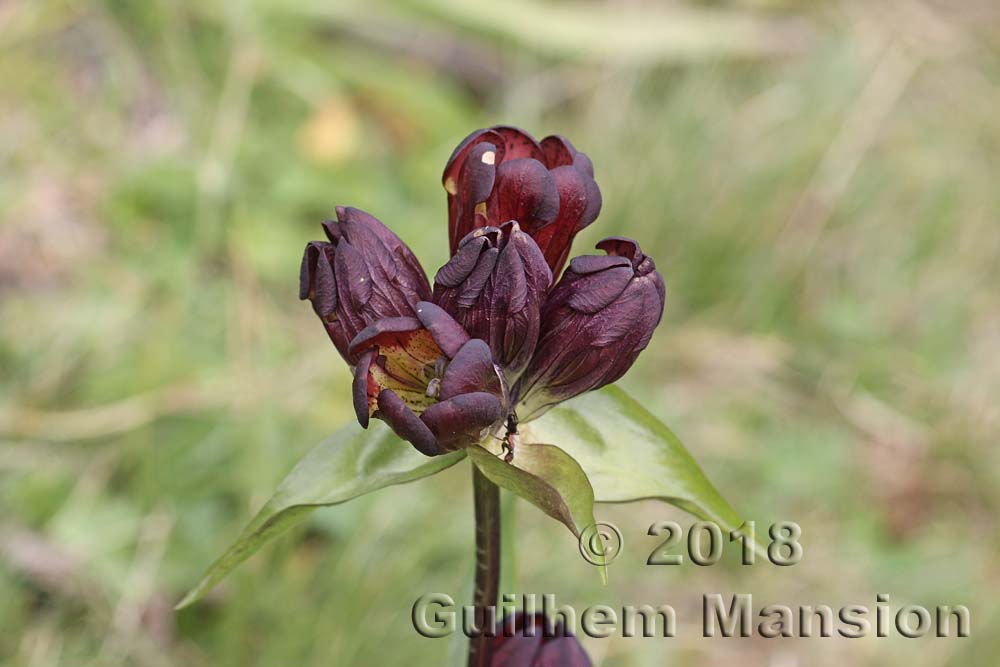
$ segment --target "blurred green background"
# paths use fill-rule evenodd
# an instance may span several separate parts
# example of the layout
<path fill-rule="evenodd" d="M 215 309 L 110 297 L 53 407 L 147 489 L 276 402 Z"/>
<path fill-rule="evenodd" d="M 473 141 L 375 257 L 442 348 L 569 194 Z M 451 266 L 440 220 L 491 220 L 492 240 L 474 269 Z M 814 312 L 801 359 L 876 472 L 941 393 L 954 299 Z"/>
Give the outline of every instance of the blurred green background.
<path fill-rule="evenodd" d="M 21 666 L 444 665 L 449 641 L 419 638 L 410 626 L 410 606 L 420 594 L 439 591 L 467 598 L 473 548 L 468 466 L 324 511 L 247 562 L 205 601 L 175 616 L 170 607 L 232 539 L 303 452 L 351 418 L 347 370 L 297 290 L 300 252 L 339 203 L 368 209 L 401 234 L 432 273 L 446 258 L 446 209 L 439 173 L 453 146 L 475 127 L 501 122 L 566 135 L 593 158 L 605 200 L 603 215 L 577 239 L 577 253 L 613 233 L 637 237 L 668 279 L 668 308 L 656 338 L 622 383 L 674 428 L 737 510 L 760 525 L 791 519 L 804 527 L 805 558 L 797 567 L 645 567 L 651 521 L 692 519 L 660 503 L 599 507 L 598 516 L 621 526 L 628 544 L 604 588 L 566 530 L 526 504 L 516 507 L 519 590 L 555 593 L 564 604 L 671 603 L 682 622 L 678 638 L 586 640 L 599 667 L 679 665 L 995 665 L 1000 648 L 1000 400 L 1000 6 L 990 0 L 806 3 L 764 0 L 670 3 L 636 0 L 464 2 L 453 0 L 178 2 L 171 0 L 1 0 L 0 17 L 0 663 Z M 874 604 L 876 593 L 889 593 L 893 604 L 966 604 L 973 615 L 969 639 L 701 639 L 701 594 L 753 592 L 755 604 Z"/>

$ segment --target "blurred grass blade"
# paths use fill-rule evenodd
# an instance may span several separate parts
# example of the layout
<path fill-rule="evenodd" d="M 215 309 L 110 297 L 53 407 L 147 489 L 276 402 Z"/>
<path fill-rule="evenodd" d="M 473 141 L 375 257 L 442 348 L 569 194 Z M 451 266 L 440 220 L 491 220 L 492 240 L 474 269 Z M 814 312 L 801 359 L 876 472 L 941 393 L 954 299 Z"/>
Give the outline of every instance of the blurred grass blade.
<path fill-rule="evenodd" d="M 555 442 L 582 466 L 593 487 L 597 502 L 628 502 L 651 498 L 662 499 L 702 519 L 715 522 L 725 531 L 738 529 L 743 521 L 712 484 L 678 438 L 669 428 L 620 388 L 609 386 L 599 391 L 587 393 L 551 410 L 539 419 L 521 427 L 523 440 Z M 765 555 L 759 544 L 754 544 L 759 553 Z"/>
<path fill-rule="evenodd" d="M 397 437 L 383 423 L 374 421 L 367 431 L 353 423 L 339 430 L 308 453 L 282 482 L 275 493 L 223 555 L 211 565 L 197 585 L 177 605 L 177 610 L 187 606 L 199 599 L 238 565 L 272 539 L 303 520 L 317 507 L 335 505 L 388 486 L 409 482 L 431 475 L 455 464 L 465 456 L 464 451 L 431 458 L 426 457 Z"/>
<path fill-rule="evenodd" d="M 323 20 L 371 39 L 372 25 L 377 25 L 384 34 L 406 34 L 412 30 L 433 31 L 444 25 L 460 36 L 477 35 L 498 44 L 511 44 L 539 55 L 579 62 L 607 64 L 609 58 L 619 65 L 684 62 L 721 58 L 758 58 L 799 52 L 812 38 L 813 26 L 803 18 L 737 10 L 686 6 L 646 7 L 632 12 L 623 7 L 589 3 L 554 3 L 531 0 L 507 0 L 502 3 L 476 3 L 465 0 L 406 0 L 376 17 L 343 4 L 317 0 L 268 0 L 262 7 L 278 16 L 300 14 L 315 20 Z M 378 42 L 384 45 L 388 37 L 379 34 Z M 445 41 L 443 53 L 449 52 Z"/>
<path fill-rule="evenodd" d="M 722 57 L 758 57 L 790 52 L 800 48 L 807 34 L 805 22 L 776 17 L 765 18 L 758 14 L 733 10 L 707 9 L 688 6 L 645 7 L 640 11 L 631 11 L 619 6 L 596 4 L 538 2 L 534 0 L 507 0 L 502 3 L 470 3 L 465 0 L 415 0 L 412 4 L 414 11 L 488 35 L 513 42 L 537 53 L 574 60 L 606 63 L 609 57 L 621 62 L 670 62 Z"/>

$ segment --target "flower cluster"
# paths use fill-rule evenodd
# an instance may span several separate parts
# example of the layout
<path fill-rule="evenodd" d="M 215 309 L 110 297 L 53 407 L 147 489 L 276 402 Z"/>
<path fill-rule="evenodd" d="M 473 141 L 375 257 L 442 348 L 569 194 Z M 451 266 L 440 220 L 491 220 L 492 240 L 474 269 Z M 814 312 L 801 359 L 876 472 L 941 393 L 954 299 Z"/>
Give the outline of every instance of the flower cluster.
<path fill-rule="evenodd" d="M 653 262 L 632 239 L 608 238 L 597 245 L 606 255 L 575 257 L 563 273 L 574 236 L 597 218 L 602 202 L 590 159 L 561 137 L 551 136 L 539 142 L 518 128 L 500 126 L 474 132 L 458 146 L 446 165 L 442 182 L 448 195 L 450 259 L 435 275 L 433 290 L 413 253 L 393 232 L 371 215 L 357 209 L 337 207 L 337 220 L 323 223 L 328 241 L 308 243 L 301 265 L 300 298 L 310 300 L 338 351 L 354 370 L 354 404 L 359 422 L 366 427 L 372 415 L 385 421 L 399 435 L 429 457 L 476 443 L 508 422 L 532 420 L 557 403 L 618 380 L 646 346 L 664 311 L 664 283 Z"/>

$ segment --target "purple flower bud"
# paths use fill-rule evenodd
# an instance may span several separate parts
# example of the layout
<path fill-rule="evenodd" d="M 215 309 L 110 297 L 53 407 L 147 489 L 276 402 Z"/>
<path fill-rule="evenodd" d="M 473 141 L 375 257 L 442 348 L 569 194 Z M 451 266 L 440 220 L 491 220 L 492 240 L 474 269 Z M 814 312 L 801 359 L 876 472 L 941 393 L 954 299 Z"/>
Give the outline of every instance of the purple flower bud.
<path fill-rule="evenodd" d="M 355 208 L 336 207 L 338 221 L 329 221 L 322 224 L 330 242 L 313 241 L 306 246 L 300 273 L 300 299 L 309 299 L 341 355 L 353 366 L 359 358 L 349 352 L 349 342 L 364 328 L 383 318 L 415 316 L 414 303 L 430 298 L 430 287 L 420 264 L 408 247 L 388 228 L 370 214 Z"/>
<path fill-rule="evenodd" d="M 541 331 L 535 354 L 513 393 L 520 405 L 518 413 L 522 421 L 535 418 L 557 403 L 616 381 L 628 370 L 649 341 L 662 316 L 665 294 L 664 282 L 652 259 L 643 254 L 637 243 L 630 239 L 614 237 L 603 240 L 596 246 L 608 252 L 608 256 L 582 256 L 574 258 L 561 279 L 551 292 L 543 307 Z"/>
<path fill-rule="evenodd" d="M 487 341 L 497 362 L 511 382 L 523 371 L 534 351 L 539 333 L 542 300 L 551 283 L 551 272 L 535 242 L 513 221 L 498 227 L 481 227 L 468 234 L 462 241 L 456 254 L 436 274 L 434 284 L 434 301 L 449 314 L 473 337 Z"/>
<path fill-rule="evenodd" d="M 402 438 L 410 442 L 422 453 L 432 456 L 478 442 L 501 423 L 505 414 L 506 388 L 500 371 L 494 364 L 489 347 L 481 340 L 472 338 L 443 310 L 429 302 L 418 302 L 415 307 L 416 317 L 392 317 L 379 320 L 362 330 L 350 343 L 349 353 L 358 359 L 353 388 L 355 409 L 360 425 L 367 427 L 371 416 L 382 419 Z"/>
<path fill-rule="evenodd" d="M 548 136 L 539 143 L 522 129 L 506 126 L 497 126 L 471 133 L 454 151 L 445 168 L 443 182 L 448 195 L 450 248 L 453 255 L 458 251 L 461 241 L 473 230 L 486 226 L 496 226 L 514 219 L 536 242 L 553 273 L 558 276 L 567 259 L 574 236 L 597 218 L 602 204 L 601 193 L 594 179 L 593 167 L 587 155 L 577 151 L 563 136 Z"/>
<path fill-rule="evenodd" d="M 560 623 L 553 623 L 551 627 L 542 614 L 526 616 L 519 612 L 512 618 L 507 618 L 501 624 L 491 648 L 489 667 L 592 667 L 592 664 L 576 637 L 568 633 Z M 512 625 L 514 632 L 509 632 Z"/>

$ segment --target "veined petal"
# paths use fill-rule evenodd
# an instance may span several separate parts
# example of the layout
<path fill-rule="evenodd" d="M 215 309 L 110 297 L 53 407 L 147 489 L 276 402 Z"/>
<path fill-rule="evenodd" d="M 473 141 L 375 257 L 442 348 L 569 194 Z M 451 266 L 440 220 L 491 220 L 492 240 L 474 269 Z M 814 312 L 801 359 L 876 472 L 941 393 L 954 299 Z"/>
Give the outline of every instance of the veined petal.
<path fill-rule="evenodd" d="M 332 255 L 334 248 L 330 244 L 321 242 L 312 242 L 306 245 L 300 271 L 300 284 L 299 299 L 311 299 L 315 310 L 320 317 L 324 318 L 335 312 L 338 304 L 336 282 L 332 265 Z"/>
<path fill-rule="evenodd" d="M 470 233 L 461 243 L 458 250 L 446 264 L 440 268 L 434 278 L 434 284 L 446 287 L 457 287 L 468 277 L 475 268 L 478 262 L 482 247 L 488 244 L 488 239 L 478 236 L 473 237 Z"/>
<path fill-rule="evenodd" d="M 423 270 L 410 250 L 392 231 L 368 213 L 351 207 L 337 207 L 337 220 L 322 223 L 329 242 L 313 242 L 307 245 L 300 274 L 300 298 L 309 298 L 339 352 L 353 366 L 358 358 L 348 350 L 348 343 L 365 327 L 382 318 L 413 316 L 413 303 L 430 298 L 430 288 Z"/>
<path fill-rule="evenodd" d="M 553 169 L 563 166 L 572 166 L 577 152 L 568 139 L 559 135 L 550 135 L 543 139 L 540 144 L 545 156 L 545 164 L 549 169 Z"/>
<path fill-rule="evenodd" d="M 590 314 L 596 313 L 605 308 L 619 298 L 634 277 L 634 271 L 627 263 L 623 266 L 619 265 L 613 265 L 604 270 L 574 275 L 573 289 L 566 292 L 566 304 L 575 311 Z"/>
<path fill-rule="evenodd" d="M 552 290 L 543 308 L 541 331 L 534 355 L 527 369 L 512 391 L 519 402 L 518 415 L 524 421 L 537 417 L 556 403 L 616 381 L 625 373 L 648 343 L 662 315 L 664 302 L 663 281 L 654 264 L 631 239 L 613 238 L 602 241 L 598 246 L 613 254 L 604 257 L 592 256 L 575 258 L 559 282 Z"/>
<path fill-rule="evenodd" d="M 495 246 L 486 249 L 481 253 L 475 268 L 461 285 L 457 294 L 457 304 L 462 308 L 469 308 L 479 302 L 486 286 L 492 275 L 498 259 L 499 251 Z"/>
<path fill-rule="evenodd" d="M 541 147 L 533 137 L 522 129 L 512 126 L 492 126 L 491 130 L 502 137 L 504 144 L 504 160 L 512 160 L 520 158 L 529 158 L 540 161 L 544 161 L 544 153 Z"/>
<path fill-rule="evenodd" d="M 452 316 L 471 337 L 486 340 L 496 362 L 501 365 L 509 382 L 513 382 L 528 363 L 538 337 L 541 306 L 551 282 L 551 272 L 540 250 L 530 236 L 522 231 L 518 223 L 511 220 L 498 228 L 486 227 L 475 230 L 463 240 L 458 254 L 439 272 L 434 284 L 434 301 Z M 474 252 L 478 253 L 474 267 L 469 271 Z M 460 283 L 455 280 L 464 274 Z"/>
<path fill-rule="evenodd" d="M 425 390 L 439 359 L 444 359 L 444 353 L 435 342 L 430 332 L 419 325 L 419 321 L 413 318 L 385 318 L 360 333 L 351 344 L 351 351 L 357 353 L 377 346 L 379 358 L 378 368 L 399 382 L 412 388 L 419 394 Z"/>
<path fill-rule="evenodd" d="M 446 400 L 462 394 L 484 391 L 498 395 L 502 393 L 500 378 L 496 369 L 489 346 L 481 339 L 469 339 L 448 364 L 440 384 L 440 400 Z"/>
<path fill-rule="evenodd" d="M 421 324 L 429 331 L 434 341 L 449 358 L 453 358 L 469 339 L 468 333 L 445 311 L 431 302 L 423 301 L 417 304 L 416 312 Z"/>
<path fill-rule="evenodd" d="M 586 275 L 604 271 L 617 267 L 623 267 L 632 268 L 632 263 L 628 258 L 610 255 L 601 256 L 597 255 L 584 255 L 573 258 L 570 263 L 570 271 L 578 275 Z"/>
<path fill-rule="evenodd" d="M 337 247 L 334 263 L 335 272 L 338 278 L 337 282 L 339 298 L 350 304 L 357 313 L 371 298 L 373 285 L 371 276 L 361 253 L 349 243 L 341 242 Z"/>
<path fill-rule="evenodd" d="M 420 322 L 416 318 L 408 317 L 393 317 L 381 319 L 371 324 L 357 334 L 350 344 L 350 352 L 358 353 L 375 345 L 403 345 L 402 341 L 406 340 L 405 336 L 415 333 L 420 330 Z"/>

